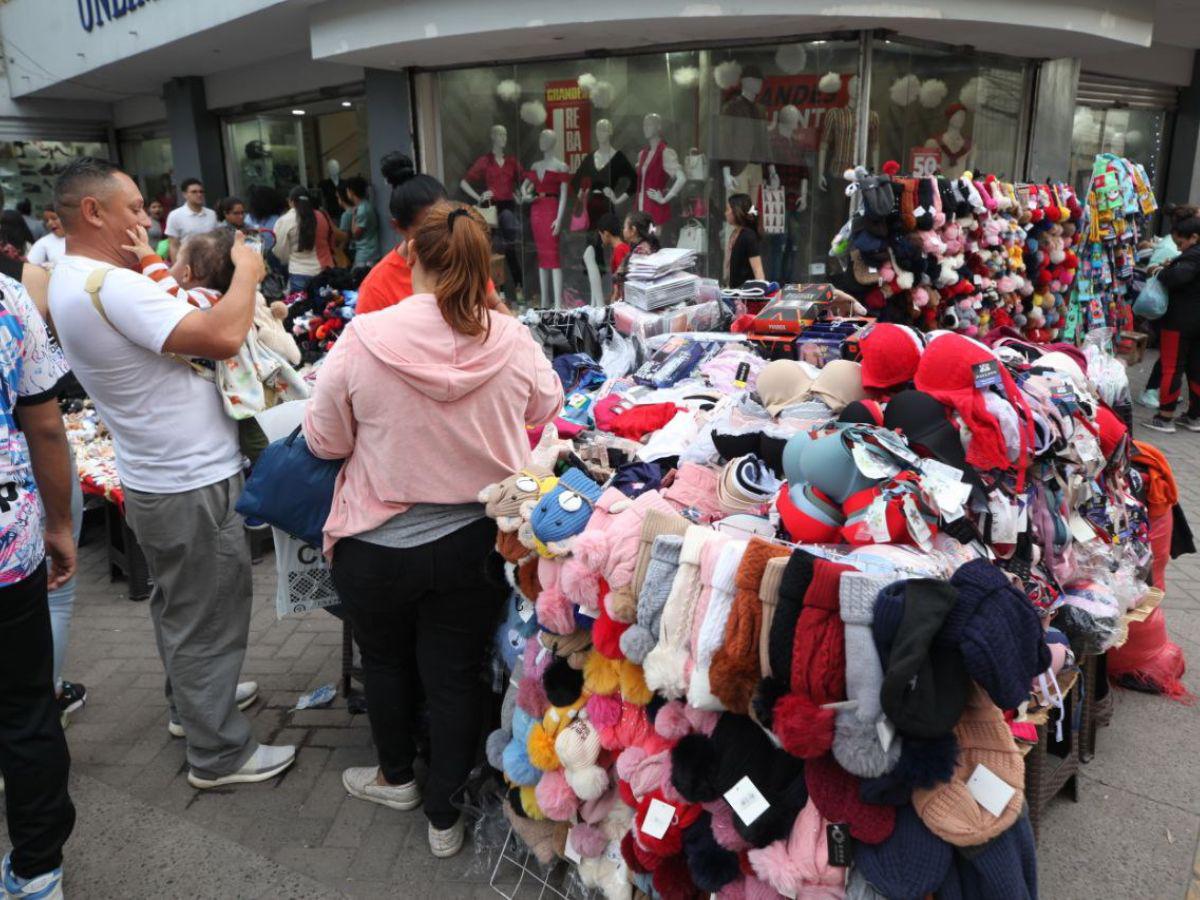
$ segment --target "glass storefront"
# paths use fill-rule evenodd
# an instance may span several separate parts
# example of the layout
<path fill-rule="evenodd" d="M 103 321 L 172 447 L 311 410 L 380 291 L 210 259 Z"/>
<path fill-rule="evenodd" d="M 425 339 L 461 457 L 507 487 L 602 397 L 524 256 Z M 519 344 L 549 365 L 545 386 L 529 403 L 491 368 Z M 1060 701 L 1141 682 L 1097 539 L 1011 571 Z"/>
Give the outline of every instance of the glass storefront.
<path fill-rule="evenodd" d="M 783 282 L 821 280 L 826 274 L 828 245 L 850 211 L 842 173 L 858 161 L 860 41 L 834 39 L 545 62 L 435 72 L 437 168 L 454 197 L 473 203 L 492 197 L 496 253 L 504 255 L 508 297 L 521 290 L 529 303 L 576 305 L 609 295 L 608 254 L 596 232 L 605 213 L 646 212 L 664 246 L 690 246 L 700 251 L 699 272 L 721 280 L 725 263 L 725 201 L 733 193 L 748 193 L 763 223 L 761 252 L 766 277 Z M 875 39 L 865 154 L 869 167 L 894 158 L 907 170 L 961 174 L 968 166 L 1011 177 L 1016 173 L 1020 127 L 1027 92 L 1026 63 Z"/>
<path fill-rule="evenodd" d="M 31 139 L 26 140 L 0 141 L 0 187 L 3 191 L 5 208 L 12 208 L 22 200 L 28 200 L 36 217 L 52 202 L 54 186 L 57 176 L 71 159 L 81 156 L 93 156 L 105 158 L 109 156 L 109 144 L 98 141 L 80 141 Z"/>
<path fill-rule="evenodd" d="M 245 198 L 254 186 L 269 186 L 285 197 L 294 186 L 321 187 L 329 202 L 335 196 L 323 189 L 335 181 L 355 175 L 367 176 L 367 140 L 365 106 L 362 100 L 339 99 L 304 104 L 239 119 L 227 119 L 224 124 L 227 166 L 231 193 Z"/>
<path fill-rule="evenodd" d="M 1107 108 L 1081 105 L 1077 107 L 1073 124 L 1069 181 L 1079 192 L 1087 189 L 1095 156 L 1101 153 L 1115 153 L 1144 165 L 1157 196 L 1162 196 L 1165 183 L 1166 132 L 1170 113 L 1162 109 L 1128 108 Z"/>
<path fill-rule="evenodd" d="M 122 134 L 119 143 L 122 168 L 134 178 L 148 203 L 156 199 L 164 206 L 164 214 L 174 208 L 177 203 L 177 185 L 174 174 L 172 153 L 170 139 L 164 134 L 151 132 L 143 134 Z"/>

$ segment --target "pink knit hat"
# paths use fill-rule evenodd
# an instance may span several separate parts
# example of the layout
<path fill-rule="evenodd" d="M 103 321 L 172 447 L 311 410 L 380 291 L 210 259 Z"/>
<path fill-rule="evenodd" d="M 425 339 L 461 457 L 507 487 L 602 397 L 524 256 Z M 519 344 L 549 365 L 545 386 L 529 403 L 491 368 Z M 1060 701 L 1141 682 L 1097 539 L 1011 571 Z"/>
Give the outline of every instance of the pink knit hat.
<path fill-rule="evenodd" d="M 706 524 L 726 516 L 718 501 L 718 484 L 720 477 L 720 471 L 694 463 L 685 463 L 680 466 L 671 485 L 663 492 L 663 496 L 669 501 L 675 511 L 681 512 L 690 508 L 696 511 L 698 515 L 695 521 Z"/>
<path fill-rule="evenodd" d="M 844 896 L 845 869 L 830 866 L 828 862 L 827 823 L 810 799 L 796 819 L 789 837 L 749 852 L 748 859 L 758 877 L 770 884 L 784 896 L 828 900 L 838 900 Z"/>
<path fill-rule="evenodd" d="M 596 504 L 585 530 L 579 535 L 573 548 L 573 555 L 565 561 L 559 583 L 564 595 L 591 615 L 598 611 L 600 573 L 585 566 L 578 551 L 581 541 L 585 547 L 595 540 L 595 535 L 607 531 L 621 513 L 631 505 L 631 501 L 620 491 L 610 487 L 602 493 Z"/>

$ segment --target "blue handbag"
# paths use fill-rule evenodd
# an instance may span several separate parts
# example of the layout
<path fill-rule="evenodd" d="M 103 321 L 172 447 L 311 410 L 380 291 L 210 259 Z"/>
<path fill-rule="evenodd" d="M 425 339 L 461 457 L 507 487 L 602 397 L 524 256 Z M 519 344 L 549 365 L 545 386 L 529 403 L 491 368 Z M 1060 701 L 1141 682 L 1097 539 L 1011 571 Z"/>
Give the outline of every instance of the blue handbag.
<path fill-rule="evenodd" d="M 331 511 L 335 482 L 344 460 L 321 460 L 310 452 L 299 426 L 290 435 L 270 443 L 257 460 L 236 505 L 236 511 L 245 517 L 260 519 L 318 548 L 322 546 L 324 525 Z"/>
<path fill-rule="evenodd" d="M 1149 320 L 1155 320 L 1161 318 L 1166 312 L 1169 299 L 1167 290 L 1160 283 L 1157 275 L 1149 278 L 1137 297 L 1133 305 L 1133 313 L 1137 316 Z"/>

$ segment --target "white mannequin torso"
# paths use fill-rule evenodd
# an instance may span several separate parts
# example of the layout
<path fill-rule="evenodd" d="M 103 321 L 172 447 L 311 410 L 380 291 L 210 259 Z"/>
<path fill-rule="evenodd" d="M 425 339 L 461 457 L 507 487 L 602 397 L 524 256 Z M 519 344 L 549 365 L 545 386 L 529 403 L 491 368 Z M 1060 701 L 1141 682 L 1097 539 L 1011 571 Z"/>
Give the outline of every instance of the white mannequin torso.
<path fill-rule="evenodd" d="M 601 144 L 593 151 L 593 162 L 594 166 L 598 171 L 605 168 L 615 155 L 615 151 L 611 145 Z"/>
<path fill-rule="evenodd" d="M 541 178 L 551 171 L 558 172 L 562 172 L 567 170 L 567 166 L 563 161 L 552 155 L 548 155 L 535 162 L 532 167 L 533 171 Z"/>

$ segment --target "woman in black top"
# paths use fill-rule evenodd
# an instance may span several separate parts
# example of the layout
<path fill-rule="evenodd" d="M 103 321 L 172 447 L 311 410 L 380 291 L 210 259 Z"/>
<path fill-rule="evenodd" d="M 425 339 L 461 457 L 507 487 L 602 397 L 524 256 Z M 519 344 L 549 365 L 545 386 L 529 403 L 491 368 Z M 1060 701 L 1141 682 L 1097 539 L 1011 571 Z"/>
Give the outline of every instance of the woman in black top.
<path fill-rule="evenodd" d="M 1188 384 L 1190 397 L 1187 414 L 1179 421 L 1187 430 L 1200 432 L 1200 217 L 1192 217 L 1174 224 L 1172 236 L 1181 253 L 1158 273 L 1158 281 L 1168 292 L 1169 300 L 1167 310 L 1161 321 L 1160 354 L 1162 365 L 1159 412 L 1147 425 L 1154 430 L 1171 433 L 1176 430 L 1173 416 L 1185 376 Z"/>
<path fill-rule="evenodd" d="M 726 221 L 733 227 L 726 252 L 724 274 L 726 287 L 737 288 L 748 280 L 765 280 L 759 245 L 759 220 L 749 195 L 738 193 L 728 197 L 725 213 Z"/>

